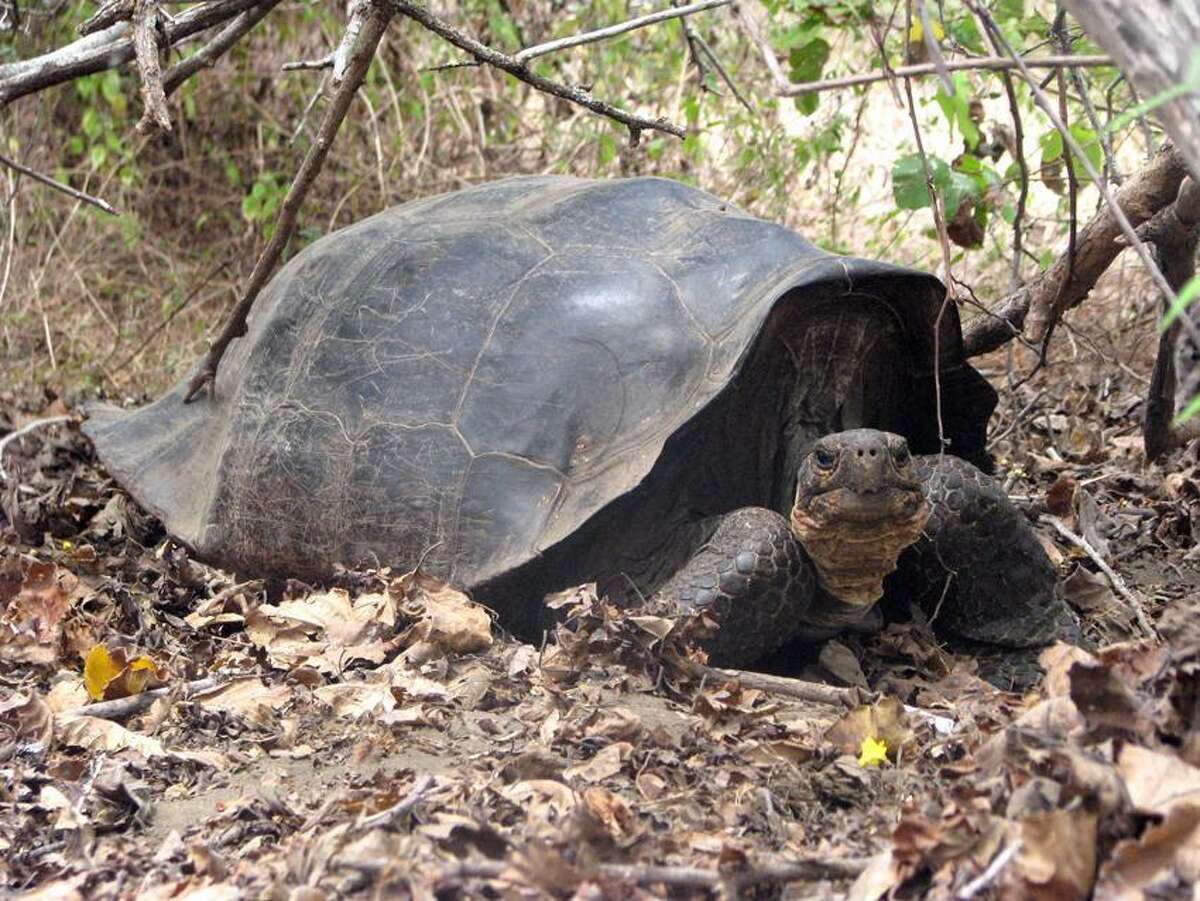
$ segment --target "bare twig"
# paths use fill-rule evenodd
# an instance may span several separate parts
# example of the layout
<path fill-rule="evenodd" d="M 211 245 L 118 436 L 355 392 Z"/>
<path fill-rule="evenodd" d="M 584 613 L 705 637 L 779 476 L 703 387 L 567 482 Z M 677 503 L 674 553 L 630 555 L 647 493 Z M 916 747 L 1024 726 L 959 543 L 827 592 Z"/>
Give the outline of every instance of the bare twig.
<path fill-rule="evenodd" d="M 1019 68 L 1023 65 L 1029 68 L 1052 68 L 1066 65 L 1092 67 L 1113 65 L 1111 58 L 1104 56 L 1047 56 L 1024 59 L 1019 61 L 1006 57 L 985 57 L 945 61 L 946 72 L 969 70 L 981 70 L 1000 71 Z M 857 86 L 888 80 L 893 77 L 917 77 L 938 73 L 938 67 L 930 62 L 898 67 L 888 72 L 877 72 L 799 84 L 788 84 L 779 90 L 780 96 L 796 96 Z"/>
<path fill-rule="evenodd" d="M 183 695 L 191 695 L 217 687 L 224 683 L 213 676 L 185 683 L 182 687 L 177 685 L 154 689 L 111 701 L 103 701 L 63 711 L 58 716 L 65 717 L 77 715 L 110 719 L 119 719 L 147 709 L 159 698 L 182 691 Z"/>
<path fill-rule="evenodd" d="M 690 675 L 708 680 L 726 681 L 735 680 L 745 687 L 782 695 L 800 700 L 837 706 L 854 707 L 863 704 L 866 696 L 859 688 L 846 688 L 762 673 L 713 667 L 695 664 Z"/>
<path fill-rule="evenodd" d="M 119 211 L 103 200 L 64 184 L 35 171 L 0 154 L 0 164 L 20 173 L 28 176 L 36 181 L 75 199 L 89 204 L 111 215 L 119 215 Z"/>
<path fill-rule="evenodd" d="M 128 23 L 118 22 L 109 27 L 42 56 L 0 66 L 0 105 L 51 86 L 122 65 L 134 59 L 135 53 Z M 213 0 L 182 13 L 162 25 L 163 45 L 170 46 L 209 28 L 227 21 L 243 12 L 269 0 Z"/>
<path fill-rule="evenodd" d="M 763 31 L 763 21 L 766 17 L 764 11 L 756 5 L 742 3 L 734 7 L 743 31 L 757 49 L 770 75 L 777 93 L 781 93 L 792 86 L 783 71 L 774 50 Z"/>
<path fill-rule="evenodd" d="M 1 438 L 0 439 L 0 480 L 7 480 L 7 474 L 3 467 L 3 455 L 8 445 L 26 435 L 40 428 L 68 421 L 72 417 L 64 415 L 45 418 L 33 421 Z"/>
<path fill-rule="evenodd" d="M 219 363 L 230 342 L 245 333 L 247 317 L 255 300 L 267 282 L 295 228 L 300 206 L 322 166 L 345 116 L 362 82 L 391 16 L 391 8 L 384 2 L 370 4 L 363 15 L 364 22 L 342 83 L 336 89 L 316 137 L 305 156 L 282 204 L 271 239 L 257 261 L 245 291 L 188 384 L 184 402 L 191 402 L 205 386 L 214 383 Z"/>
<path fill-rule="evenodd" d="M 284 71 L 313 70 L 320 70 L 332 68 L 334 63 L 333 53 L 311 60 L 301 60 L 285 63 L 280 67 Z"/>
<path fill-rule="evenodd" d="M 1020 840 L 1016 840 L 1007 846 L 995 857 L 982 874 L 970 882 L 960 890 L 956 897 L 962 901 L 969 901 L 995 881 L 998 876 L 1020 850 L 1023 844 Z"/>
<path fill-rule="evenodd" d="M 558 83 L 530 71 L 524 63 L 511 56 L 486 45 L 434 15 L 422 5 L 404 0 L 389 0 L 393 9 L 468 53 L 477 60 L 504 71 L 540 91 L 582 106 L 597 114 L 625 125 L 630 131 L 631 144 L 636 144 L 642 131 L 654 130 L 682 138 L 686 137 L 686 130 L 662 118 L 650 120 L 627 112 L 597 99 L 587 90 Z"/>
<path fill-rule="evenodd" d="M 717 57 L 715 53 L 703 37 L 693 32 L 691 36 L 691 40 L 707 58 L 712 66 L 737 100 L 752 116 L 757 115 L 755 110 L 740 90 L 724 66 Z"/>
<path fill-rule="evenodd" d="M 410 813 L 434 785 L 434 777 L 428 773 L 417 779 L 409 793 L 399 802 L 391 807 L 376 814 L 360 819 L 356 825 L 356 830 L 365 831 L 376 828 L 386 828 L 401 820 Z"/>
<path fill-rule="evenodd" d="M 1108 579 L 1116 592 L 1128 603 L 1137 622 L 1147 637 L 1158 638 L 1158 632 L 1146 613 L 1139 597 L 1131 590 L 1120 575 L 1113 570 L 1086 538 L 1074 532 L 1056 517 L 1049 515 L 1041 515 L 1038 520 L 1055 529 L 1058 533 L 1081 549 L 1092 560 Z"/>
<path fill-rule="evenodd" d="M 543 55 L 572 47 L 604 40 L 661 22 L 728 5 L 733 0 L 701 0 L 690 5 L 668 8 L 614 25 L 540 44 L 521 50 L 512 57 L 517 63 L 526 63 L 530 60 Z"/>
<path fill-rule="evenodd" d="M 277 6 L 280 0 L 264 0 L 260 5 L 247 10 L 223 28 L 197 51 L 189 57 L 171 67 L 163 77 L 163 89 L 168 96 L 188 79 L 202 68 L 209 68 L 236 43 Z"/>

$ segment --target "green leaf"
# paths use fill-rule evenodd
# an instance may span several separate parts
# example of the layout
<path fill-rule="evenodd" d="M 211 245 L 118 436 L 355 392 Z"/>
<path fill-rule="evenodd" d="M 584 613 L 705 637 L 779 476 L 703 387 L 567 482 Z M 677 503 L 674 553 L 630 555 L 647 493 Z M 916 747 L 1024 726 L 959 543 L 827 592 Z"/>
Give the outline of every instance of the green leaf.
<path fill-rule="evenodd" d="M 1186 309 L 1200 293 L 1200 276 L 1194 276 L 1178 291 L 1174 300 L 1159 324 L 1159 331 L 1165 331 Z"/>
<path fill-rule="evenodd" d="M 99 115 L 94 107 L 89 107 L 84 110 L 81 120 L 81 127 L 86 137 L 90 139 L 95 139 L 100 135 L 103 130 L 103 125 L 100 119 Z"/>
<path fill-rule="evenodd" d="M 946 218 L 951 218 L 956 214 L 961 204 L 975 198 L 978 194 L 975 180 L 970 176 L 950 169 L 944 186 L 940 186 Z"/>
<path fill-rule="evenodd" d="M 913 153 L 900 158 L 894 163 L 892 170 L 893 195 L 897 208 L 913 210 L 929 206 L 930 200 L 923 167 L 920 155 Z M 933 156 L 927 156 L 931 177 L 935 188 L 945 188 L 949 179 L 949 166 L 942 160 Z"/>
<path fill-rule="evenodd" d="M 108 155 L 108 149 L 102 144 L 97 144 L 90 147 L 89 158 L 90 162 L 93 168 L 98 169 L 106 162 Z"/>
<path fill-rule="evenodd" d="M 953 127 L 957 127 L 969 147 L 975 147 L 981 138 L 977 127 L 970 117 L 970 86 L 965 76 L 961 73 L 956 73 L 951 77 L 955 90 L 953 95 L 947 94 L 942 87 L 938 89 L 935 98 L 949 124 Z"/>
<path fill-rule="evenodd" d="M 818 81 L 832 49 L 827 42 L 820 38 L 814 38 L 803 45 L 792 49 L 789 54 L 790 75 L 792 82 L 803 83 Z M 819 95 L 814 93 L 797 97 L 795 101 L 796 108 L 804 115 L 811 115 L 818 107 Z"/>
<path fill-rule="evenodd" d="M 1042 152 L 1042 164 L 1044 165 L 1061 157 L 1063 152 L 1063 140 L 1061 134 L 1055 129 L 1044 134 L 1039 138 L 1039 142 Z"/>

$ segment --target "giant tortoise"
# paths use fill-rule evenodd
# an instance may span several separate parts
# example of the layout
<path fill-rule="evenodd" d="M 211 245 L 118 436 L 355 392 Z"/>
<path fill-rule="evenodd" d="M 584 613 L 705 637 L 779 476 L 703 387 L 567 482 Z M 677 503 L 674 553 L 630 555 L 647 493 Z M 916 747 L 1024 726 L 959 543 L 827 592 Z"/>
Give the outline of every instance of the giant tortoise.
<path fill-rule="evenodd" d="M 1055 574 L 1032 531 L 980 466 L 995 393 L 963 358 L 958 317 L 937 279 L 917 271 L 822 252 L 789 229 L 754 218 L 700 190 L 666 179 L 591 180 L 526 176 L 394 207 L 313 243 L 285 266 L 260 296 L 247 336 L 231 345 L 210 397 L 184 405 L 184 383 L 143 409 L 93 408 L 85 428 L 109 470 L 199 556 L 243 574 L 320 578 L 338 564 L 422 567 L 470 590 L 517 633 L 531 634 L 545 623 L 545 594 L 590 579 L 623 604 L 664 597 L 680 611 L 707 608 L 721 625 L 709 646 L 715 659 L 743 664 L 798 636 L 819 637 L 873 618 L 885 577 L 901 562 L 909 591 L 938 603 L 935 626 L 949 636 L 1015 648 L 1074 634 L 1075 622 L 1056 592 Z"/>

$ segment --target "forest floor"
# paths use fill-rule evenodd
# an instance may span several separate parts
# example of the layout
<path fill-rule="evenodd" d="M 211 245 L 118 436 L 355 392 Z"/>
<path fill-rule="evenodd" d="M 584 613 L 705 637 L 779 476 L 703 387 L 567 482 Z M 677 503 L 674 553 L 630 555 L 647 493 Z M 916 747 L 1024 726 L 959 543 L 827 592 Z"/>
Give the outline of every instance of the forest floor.
<path fill-rule="evenodd" d="M 1188 896 L 1200 873 L 1200 733 L 1196 729 L 1200 644 L 1196 535 L 1200 530 L 1200 454 L 1194 445 L 1148 467 L 1137 437 L 1153 321 L 1111 322 L 1101 303 L 1058 342 L 1059 358 L 1024 384 L 1008 387 L 1003 353 L 982 362 L 1003 394 L 992 428 L 1000 477 L 1036 526 L 1098 651 L 1057 646 L 1045 654 L 1046 679 L 1026 695 L 1002 692 L 975 677 L 971 659 L 950 656 L 919 623 L 897 623 L 863 644 L 830 642 L 811 669 L 839 689 L 706 670 L 652 618 L 625 616 L 580 588 L 571 621 L 541 649 L 511 639 L 454 589 L 408 573 L 346 573 L 331 586 L 290 583 L 280 595 L 195 561 L 131 503 L 95 461 L 75 419 L 34 429 L 5 448 L 0 543 L 0 890 L 51 898 L 317 898 L 371 893 L 436 897 L 881 897 L 1119 898 Z M 0 395 L 0 436 L 42 417 L 75 415 L 55 396 Z"/>

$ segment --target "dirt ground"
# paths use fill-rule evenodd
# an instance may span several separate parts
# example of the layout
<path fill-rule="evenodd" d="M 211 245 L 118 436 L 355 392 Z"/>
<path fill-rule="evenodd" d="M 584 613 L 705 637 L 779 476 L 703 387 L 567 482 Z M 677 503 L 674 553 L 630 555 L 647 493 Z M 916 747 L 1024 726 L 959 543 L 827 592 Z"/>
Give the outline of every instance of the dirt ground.
<path fill-rule="evenodd" d="M 33 429 L 4 448 L 0 569 L 0 890 L 48 898 L 420 897 L 793 897 L 1191 898 L 1200 866 L 1200 737 L 1195 696 L 1200 662 L 1195 536 L 1200 527 L 1200 447 L 1184 447 L 1155 467 L 1143 463 L 1138 426 L 1153 342 L 1153 300 L 1112 279 L 1057 344 L 1049 366 L 1017 385 L 1031 361 L 998 353 L 980 364 L 1003 394 L 991 431 L 1000 478 L 1037 528 L 1097 651 L 1057 647 L 1045 654 L 1046 679 L 1026 695 L 1001 692 L 973 675 L 974 662 L 948 654 L 919 622 L 895 623 L 867 642 L 831 641 L 804 674 L 828 685 L 711 670 L 659 620 L 622 614 L 583 588 L 565 601 L 573 616 L 543 648 L 517 643 L 453 588 L 415 574 L 346 572 L 331 586 L 290 583 L 278 594 L 196 562 L 128 499 L 98 465 L 63 400 L 46 393 L 0 396 L 0 437 L 45 416 L 72 418 Z"/>

